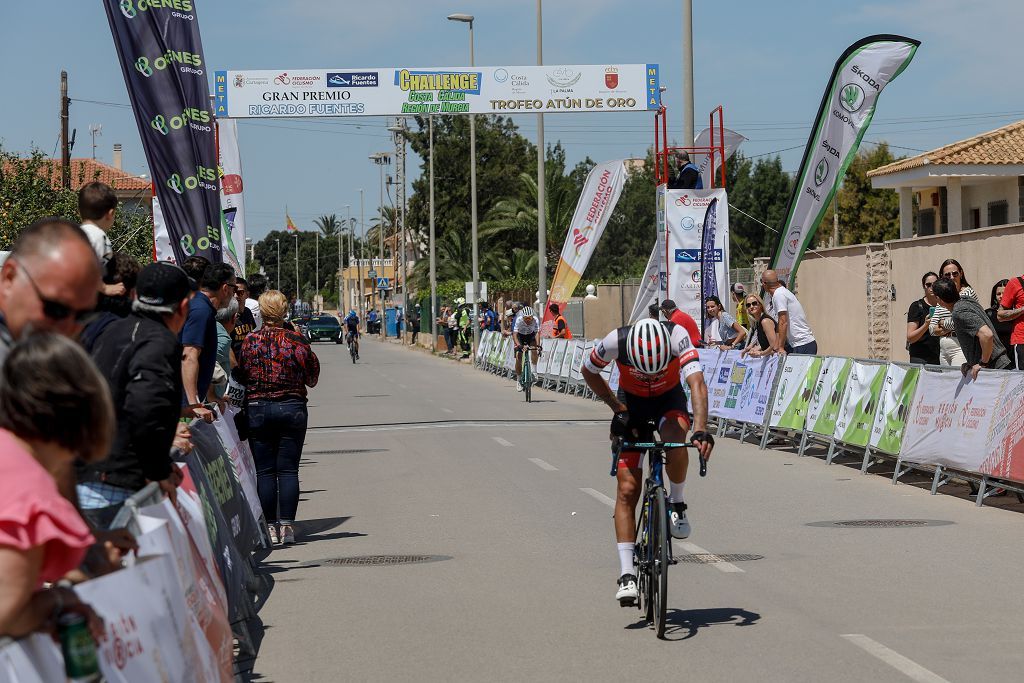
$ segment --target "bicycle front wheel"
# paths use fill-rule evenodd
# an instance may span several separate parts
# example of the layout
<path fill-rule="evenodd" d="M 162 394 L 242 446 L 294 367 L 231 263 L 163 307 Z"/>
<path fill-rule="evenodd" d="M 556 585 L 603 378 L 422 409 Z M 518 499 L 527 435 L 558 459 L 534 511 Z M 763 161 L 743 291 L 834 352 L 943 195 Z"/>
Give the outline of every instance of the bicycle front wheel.
<path fill-rule="evenodd" d="M 526 402 L 530 404 L 532 397 L 532 387 L 533 381 L 531 367 L 528 359 L 524 361 L 523 371 L 524 393 Z"/>
<path fill-rule="evenodd" d="M 670 560 L 670 540 L 668 534 L 666 494 L 664 488 L 658 487 L 652 492 L 651 505 L 651 559 L 650 576 L 653 619 L 657 637 L 663 638 L 666 626 L 667 600 L 667 577 Z"/>

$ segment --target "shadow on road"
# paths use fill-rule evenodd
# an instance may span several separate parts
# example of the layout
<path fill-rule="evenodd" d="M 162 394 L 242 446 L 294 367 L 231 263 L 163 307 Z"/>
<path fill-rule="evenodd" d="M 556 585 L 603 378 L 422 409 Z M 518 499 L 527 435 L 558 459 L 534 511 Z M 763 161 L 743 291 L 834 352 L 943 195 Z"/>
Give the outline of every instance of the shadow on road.
<path fill-rule="evenodd" d="M 708 608 L 684 610 L 672 609 L 667 610 L 666 621 L 665 640 L 675 641 L 686 640 L 696 636 L 701 629 L 713 626 L 745 626 L 754 625 L 762 618 L 759 613 L 737 608 Z M 646 620 L 642 619 L 632 624 L 628 625 L 626 629 L 644 629 L 650 626 Z"/>

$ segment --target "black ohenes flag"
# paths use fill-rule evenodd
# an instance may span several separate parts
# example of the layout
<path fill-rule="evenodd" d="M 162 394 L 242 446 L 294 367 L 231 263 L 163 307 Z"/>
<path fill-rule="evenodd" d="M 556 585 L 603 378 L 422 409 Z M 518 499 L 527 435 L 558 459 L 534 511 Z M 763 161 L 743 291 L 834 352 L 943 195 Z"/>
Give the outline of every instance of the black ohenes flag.
<path fill-rule="evenodd" d="M 215 262 L 221 262 L 221 229 L 215 137 L 206 70 L 194 0 L 103 0 L 145 152 L 174 254 L 179 262 L 192 255 L 201 255 Z"/>

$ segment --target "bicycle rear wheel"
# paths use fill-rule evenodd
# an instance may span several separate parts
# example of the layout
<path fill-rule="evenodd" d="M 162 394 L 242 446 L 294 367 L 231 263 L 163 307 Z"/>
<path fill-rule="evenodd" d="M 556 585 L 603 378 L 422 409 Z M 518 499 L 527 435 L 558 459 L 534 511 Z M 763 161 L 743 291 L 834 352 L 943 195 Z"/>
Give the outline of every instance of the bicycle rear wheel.
<path fill-rule="evenodd" d="M 642 500 L 641 513 L 637 528 L 634 555 L 635 565 L 637 569 L 638 593 L 637 608 L 644 612 L 645 621 L 649 622 L 653 620 L 651 588 L 652 582 L 649 572 L 651 565 L 650 534 L 650 512 L 649 497 L 645 496 Z"/>
<path fill-rule="evenodd" d="M 532 398 L 532 386 L 533 382 L 532 371 L 529 359 L 525 357 L 523 367 L 523 378 L 525 399 L 527 403 L 530 403 Z"/>
<path fill-rule="evenodd" d="M 668 519 L 665 490 L 659 486 L 652 491 L 651 504 L 651 527 L 650 548 L 651 552 L 650 581 L 651 604 L 648 613 L 653 612 L 653 620 L 657 637 L 662 638 L 665 632 L 667 607 L 667 577 L 670 553 L 667 523 Z"/>

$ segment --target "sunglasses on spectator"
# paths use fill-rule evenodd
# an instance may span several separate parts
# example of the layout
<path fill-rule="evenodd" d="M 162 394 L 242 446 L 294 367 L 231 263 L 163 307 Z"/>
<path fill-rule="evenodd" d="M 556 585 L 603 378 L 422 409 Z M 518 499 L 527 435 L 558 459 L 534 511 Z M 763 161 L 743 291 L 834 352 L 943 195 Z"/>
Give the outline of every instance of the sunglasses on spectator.
<path fill-rule="evenodd" d="M 749 302 L 745 303 L 745 308 L 754 308 L 758 306 L 759 306 L 758 302 Z"/>
<path fill-rule="evenodd" d="M 952 271 L 943 273 L 942 277 L 946 279 L 952 279 L 961 275 L 961 273 L 958 269 L 957 271 Z"/>
<path fill-rule="evenodd" d="M 96 315 L 94 309 L 76 310 L 64 304 L 44 297 L 41 291 L 29 272 L 19 261 L 15 260 L 21 271 L 29 282 L 42 305 L 44 317 L 59 323 L 73 316 L 75 322 L 79 324 L 85 324 L 91 321 Z"/>

